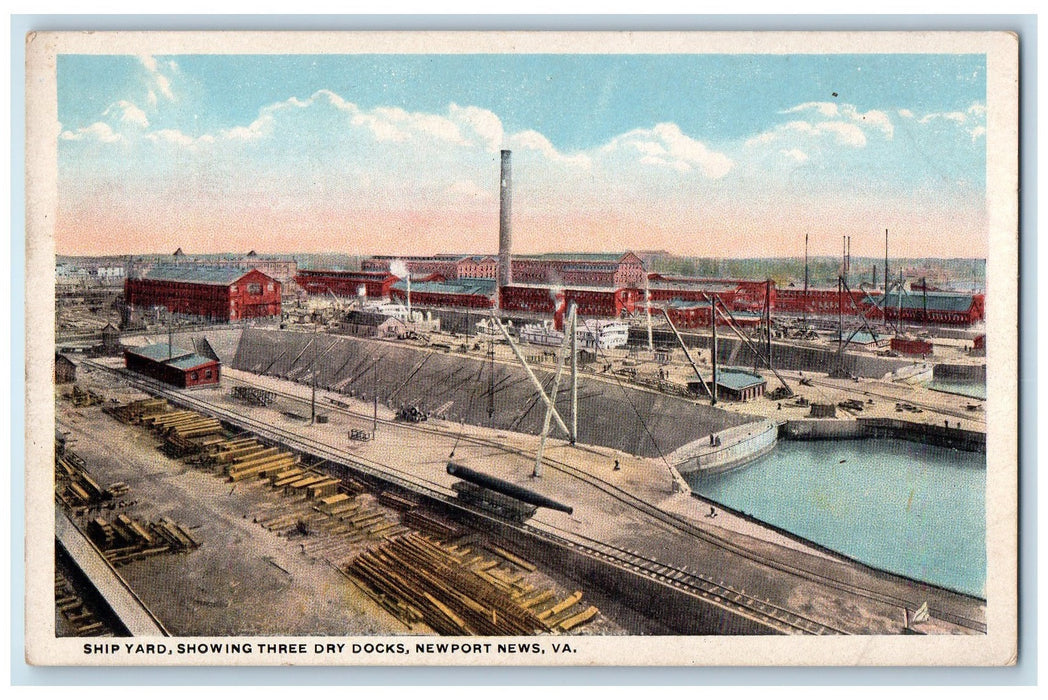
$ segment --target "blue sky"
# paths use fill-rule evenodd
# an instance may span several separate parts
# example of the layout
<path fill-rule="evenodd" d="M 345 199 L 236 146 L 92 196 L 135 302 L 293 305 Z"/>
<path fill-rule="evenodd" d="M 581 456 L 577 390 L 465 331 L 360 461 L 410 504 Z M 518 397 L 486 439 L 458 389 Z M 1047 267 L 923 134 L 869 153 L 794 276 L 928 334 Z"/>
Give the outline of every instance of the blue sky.
<path fill-rule="evenodd" d="M 220 246 L 330 249 L 336 243 L 374 253 L 392 244 L 431 250 L 450 235 L 489 250 L 487 228 L 498 215 L 491 181 L 500 147 L 513 147 L 517 184 L 515 207 L 524 248 L 666 248 L 693 255 L 728 244 L 740 255 L 788 253 L 799 230 L 825 235 L 827 251 L 836 249 L 840 234 L 898 226 L 912 231 L 915 248 L 934 236 L 945 255 L 962 254 L 985 227 L 985 58 L 980 55 L 500 55 L 62 56 L 58 64 L 60 247 L 100 250 L 128 241 L 168 248 L 191 228 L 200 248 Z M 181 192 L 191 195 L 180 207 L 172 202 Z"/>

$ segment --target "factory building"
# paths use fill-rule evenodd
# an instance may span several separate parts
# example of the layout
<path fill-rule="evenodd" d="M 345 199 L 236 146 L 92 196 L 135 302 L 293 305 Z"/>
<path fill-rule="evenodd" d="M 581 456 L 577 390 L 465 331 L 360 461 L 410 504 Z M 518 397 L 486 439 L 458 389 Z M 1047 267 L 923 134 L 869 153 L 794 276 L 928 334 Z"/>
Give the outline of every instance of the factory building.
<path fill-rule="evenodd" d="M 777 300 L 777 289 L 775 284 L 762 281 L 731 279 L 712 279 L 669 276 L 651 272 L 648 276 L 648 290 L 653 302 L 680 300 L 685 301 L 701 302 L 716 296 L 725 307 L 734 311 L 761 311 L 765 306 L 767 298 L 770 294 L 771 307 L 775 308 Z"/>
<path fill-rule="evenodd" d="M 632 252 L 610 254 L 560 253 L 526 256 L 514 256 L 511 261 L 513 283 L 560 284 L 578 286 L 628 287 L 642 287 L 645 273 L 642 259 Z M 401 261 L 412 276 L 438 275 L 448 280 L 498 277 L 499 262 L 496 257 L 488 255 L 436 255 L 415 257 L 374 256 L 361 262 L 361 271 L 374 273 L 389 272 L 394 261 Z"/>
<path fill-rule="evenodd" d="M 628 251 L 624 253 L 551 253 L 540 255 L 514 256 L 512 260 L 512 278 L 515 283 L 537 283 L 613 287 L 639 287 L 643 285 L 645 274 L 642 259 L 634 253 Z"/>
<path fill-rule="evenodd" d="M 674 325 L 679 329 L 710 328 L 712 312 L 712 305 L 708 302 L 693 302 L 676 299 L 664 305 L 668 316 Z M 762 314 L 752 311 L 740 310 L 730 312 L 736 326 L 745 327 L 753 327 L 761 324 Z M 719 313 L 717 313 L 717 326 L 725 326 L 729 322 Z"/>
<path fill-rule="evenodd" d="M 920 292 L 901 295 L 901 313 L 903 322 L 918 324 L 926 321 L 936 325 L 971 325 L 984 319 L 984 297 L 980 294 L 970 294 L 950 292 Z M 883 303 L 888 320 L 895 320 L 899 314 L 900 295 L 896 292 L 888 295 L 886 301 L 883 294 L 873 295 L 873 300 L 879 305 Z M 873 311 L 876 316 L 870 316 L 880 318 L 880 309 Z M 866 304 L 873 306 L 872 302 L 867 300 Z"/>
<path fill-rule="evenodd" d="M 148 346 L 125 349 L 125 364 L 127 369 L 180 388 L 187 388 L 204 385 L 218 384 L 220 377 L 220 364 L 217 360 L 163 343 Z"/>
<path fill-rule="evenodd" d="M 619 318 L 634 314 L 641 292 L 634 288 L 583 287 L 559 288 L 551 285 L 535 284 L 515 284 L 500 288 L 500 308 L 507 311 L 527 312 L 549 314 L 568 304 L 574 303 L 577 308 L 577 313 L 583 316 L 606 318 Z"/>
<path fill-rule="evenodd" d="M 408 284 L 403 280 L 396 281 L 390 288 L 391 299 L 406 305 L 418 306 L 472 308 L 491 308 L 496 304 L 497 291 L 495 279 L 477 279 L 444 280 L 443 282 L 433 281 L 410 282 L 410 301 L 408 297 Z"/>
<path fill-rule="evenodd" d="M 894 321 L 899 314 L 900 297 L 896 291 L 888 295 L 886 311 L 882 311 L 885 301 L 883 292 L 868 292 L 861 290 L 844 291 L 841 295 L 836 287 L 803 290 L 794 288 L 778 290 L 775 307 L 777 311 L 787 313 L 821 315 L 835 315 L 842 313 L 846 316 L 862 315 L 868 319 L 883 320 L 885 313 L 889 321 Z M 936 325 L 969 326 L 984 319 L 984 295 L 956 292 L 919 292 L 903 293 L 901 300 L 903 322 L 914 324 L 926 322 Z"/>
<path fill-rule="evenodd" d="M 216 322 L 225 322 L 258 318 L 279 317 L 281 313 L 281 285 L 279 281 L 257 270 L 233 268 L 176 266 L 151 268 L 139 278 L 128 278 L 125 282 L 125 302 L 132 309 L 164 308 L 173 314 Z"/>
<path fill-rule="evenodd" d="M 387 271 L 369 271 L 309 270 L 302 269 L 295 277 L 295 281 L 310 295 L 325 295 L 332 294 L 338 297 L 351 297 L 360 296 L 360 290 L 364 289 L 364 295 L 370 298 L 385 299 L 390 297 L 390 289 L 398 278 Z"/>

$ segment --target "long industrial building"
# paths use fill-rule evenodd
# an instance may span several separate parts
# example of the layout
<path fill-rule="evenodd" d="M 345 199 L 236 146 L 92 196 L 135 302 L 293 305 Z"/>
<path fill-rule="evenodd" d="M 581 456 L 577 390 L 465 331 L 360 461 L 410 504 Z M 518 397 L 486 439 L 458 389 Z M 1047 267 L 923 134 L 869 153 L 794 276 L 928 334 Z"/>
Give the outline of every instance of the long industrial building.
<path fill-rule="evenodd" d="M 237 268 L 188 267 L 153 267 L 137 278 L 128 278 L 125 282 L 125 301 L 130 308 L 142 310 L 161 307 L 174 314 L 216 322 L 224 322 L 281 316 L 281 282 L 257 270 L 246 270 Z"/>

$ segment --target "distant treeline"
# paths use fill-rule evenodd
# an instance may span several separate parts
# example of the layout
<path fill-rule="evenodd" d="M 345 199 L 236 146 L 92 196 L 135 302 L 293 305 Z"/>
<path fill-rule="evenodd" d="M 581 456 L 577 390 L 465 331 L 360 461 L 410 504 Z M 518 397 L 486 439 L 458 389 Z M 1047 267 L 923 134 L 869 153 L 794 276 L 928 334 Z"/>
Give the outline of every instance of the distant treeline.
<path fill-rule="evenodd" d="M 648 270 L 669 275 L 710 278 L 772 279 L 777 286 L 804 285 L 804 258 L 706 258 L 675 256 L 655 256 L 648 259 Z M 909 281 L 917 275 L 926 275 L 930 284 L 948 282 L 961 289 L 985 287 L 985 260 L 979 259 L 905 258 L 889 258 L 889 265 L 893 281 L 902 269 Z M 824 256 L 809 258 L 809 285 L 814 286 L 835 285 L 841 270 L 841 258 Z M 883 284 L 884 259 L 852 256 L 848 282 L 856 286 L 862 280 L 872 283 L 875 266 L 878 285 Z"/>

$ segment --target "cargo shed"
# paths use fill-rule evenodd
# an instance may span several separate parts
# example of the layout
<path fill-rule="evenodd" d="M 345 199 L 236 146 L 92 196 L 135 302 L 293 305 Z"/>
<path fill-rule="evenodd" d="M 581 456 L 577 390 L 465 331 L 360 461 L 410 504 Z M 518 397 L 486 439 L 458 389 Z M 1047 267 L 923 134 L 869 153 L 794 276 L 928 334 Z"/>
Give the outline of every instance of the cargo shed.
<path fill-rule="evenodd" d="M 196 386 L 218 384 L 220 377 L 220 361 L 163 343 L 142 347 L 128 348 L 124 350 L 126 367 L 130 370 L 178 387 L 187 388 Z"/>

